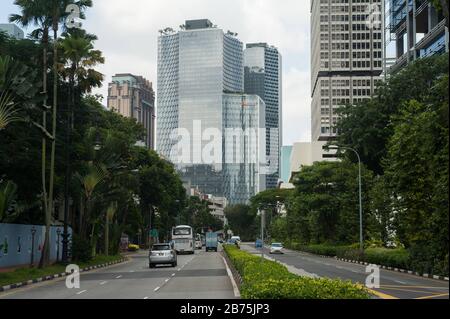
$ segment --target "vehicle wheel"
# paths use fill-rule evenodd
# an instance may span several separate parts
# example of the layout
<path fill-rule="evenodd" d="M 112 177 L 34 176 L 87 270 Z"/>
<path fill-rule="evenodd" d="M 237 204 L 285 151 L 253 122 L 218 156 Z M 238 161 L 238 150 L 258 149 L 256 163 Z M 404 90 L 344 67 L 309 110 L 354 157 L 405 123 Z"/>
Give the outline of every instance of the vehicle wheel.
<path fill-rule="evenodd" d="M 153 264 L 149 264 L 149 268 L 154 268 L 156 266 Z"/>

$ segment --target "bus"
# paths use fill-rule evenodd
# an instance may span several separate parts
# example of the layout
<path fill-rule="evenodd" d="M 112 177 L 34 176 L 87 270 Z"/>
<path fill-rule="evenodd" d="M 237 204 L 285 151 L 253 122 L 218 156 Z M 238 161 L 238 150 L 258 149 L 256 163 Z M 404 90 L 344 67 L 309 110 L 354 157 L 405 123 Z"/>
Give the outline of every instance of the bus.
<path fill-rule="evenodd" d="M 185 253 L 194 254 L 195 250 L 195 240 L 193 232 L 193 227 L 185 225 L 181 225 L 172 228 L 172 241 L 174 244 L 174 249 L 179 253 Z"/>

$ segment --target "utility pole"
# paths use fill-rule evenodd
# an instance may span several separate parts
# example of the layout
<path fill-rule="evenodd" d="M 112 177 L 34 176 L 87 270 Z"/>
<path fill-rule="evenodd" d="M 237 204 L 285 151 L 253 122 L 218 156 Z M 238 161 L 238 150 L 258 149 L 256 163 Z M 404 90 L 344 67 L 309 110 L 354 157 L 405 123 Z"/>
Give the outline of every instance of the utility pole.
<path fill-rule="evenodd" d="M 261 254 L 261 262 L 265 261 L 264 260 L 264 220 L 265 212 L 264 210 L 260 210 L 261 222 L 261 239 L 262 243 Z"/>

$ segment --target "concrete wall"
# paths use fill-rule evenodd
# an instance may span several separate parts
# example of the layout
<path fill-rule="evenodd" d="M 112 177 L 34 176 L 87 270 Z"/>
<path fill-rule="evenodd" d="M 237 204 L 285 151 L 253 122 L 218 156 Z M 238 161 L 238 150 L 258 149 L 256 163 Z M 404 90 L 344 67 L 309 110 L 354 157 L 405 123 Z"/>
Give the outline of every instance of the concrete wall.
<path fill-rule="evenodd" d="M 0 224 L 0 246 L 2 246 L 0 250 L 0 269 L 3 268 L 24 265 L 29 265 L 31 260 L 32 238 L 31 230 L 34 225 Z M 58 248 L 59 245 L 59 258 L 61 258 L 62 252 L 62 236 L 60 236 L 58 244 L 57 233 L 58 228 L 63 232 L 63 227 L 55 227 L 51 227 L 50 234 L 50 241 L 51 245 L 50 250 L 50 261 L 56 261 Z M 45 231 L 45 227 L 40 225 L 35 225 L 36 232 L 34 236 L 34 264 L 38 264 L 40 259 L 44 241 Z M 69 228 L 69 234 L 71 234 L 71 230 Z"/>

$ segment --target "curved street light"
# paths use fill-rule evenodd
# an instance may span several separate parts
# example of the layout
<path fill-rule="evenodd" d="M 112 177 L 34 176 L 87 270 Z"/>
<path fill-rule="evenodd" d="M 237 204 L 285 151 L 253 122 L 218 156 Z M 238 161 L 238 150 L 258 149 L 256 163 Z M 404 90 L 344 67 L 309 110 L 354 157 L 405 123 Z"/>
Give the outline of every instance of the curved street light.
<path fill-rule="evenodd" d="M 354 149 L 350 147 L 339 146 L 335 145 L 331 145 L 327 147 L 327 149 L 340 150 L 347 150 L 351 151 L 355 153 L 358 159 L 359 175 L 359 206 L 360 228 L 360 248 L 361 254 L 364 250 L 363 237 L 363 223 L 362 218 L 363 220 L 362 212 L 363 214 L 362 203 L 362 188 L 361 167 L 361 158 L 358 152 Z"/>

